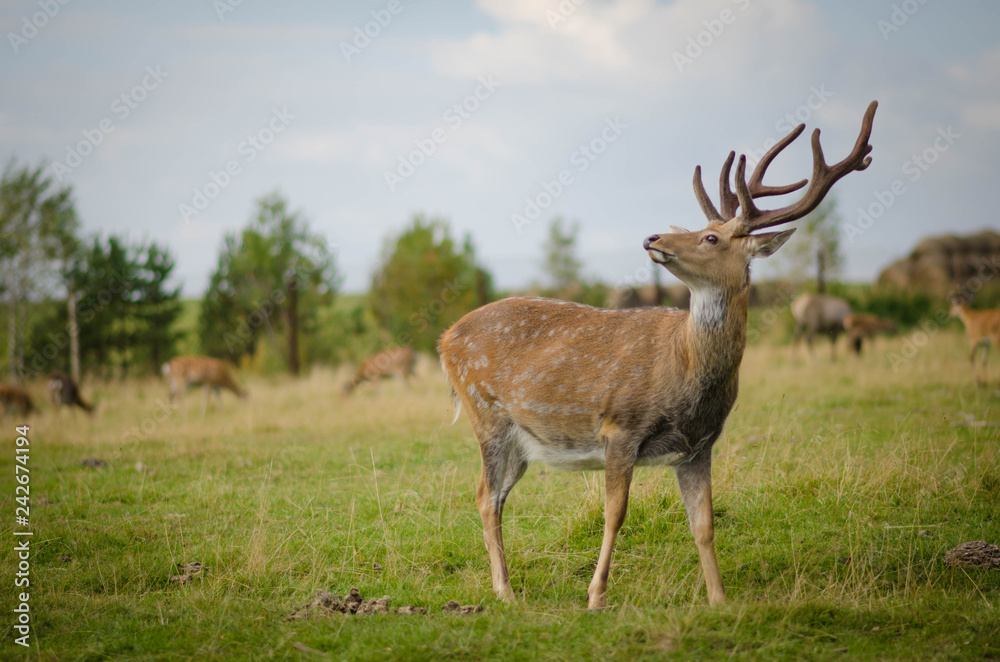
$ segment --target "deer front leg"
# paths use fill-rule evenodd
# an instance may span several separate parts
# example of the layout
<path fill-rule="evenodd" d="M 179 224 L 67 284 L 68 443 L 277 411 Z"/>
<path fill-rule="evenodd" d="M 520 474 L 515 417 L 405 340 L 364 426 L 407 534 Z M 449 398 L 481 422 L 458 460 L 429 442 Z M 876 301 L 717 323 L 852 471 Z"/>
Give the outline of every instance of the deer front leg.
<path fill-rule="evenodd" d="M 628 498 L 633 472 L 634 458 L 617 448 L 609 438 L 606 444 L 606 465 L 605 469 L 606 487 L 605 527 L 600 554 L 592 580 L 588 588 L 588 610 L 600 610 L 606 608 L 606 592 L 612 554 L 617 535 L 624 521 L 627 511 Z"/>
<path fill-rule="evenodd" d="M 698 549 L 707 589 L 710 605 L 725 602 L 726 597 L 721 578 L 714 546 L 714 526 L 711 487 L 711 461 L 709 451 L 705 455 L 705 459 L 695 459 L 690 463 L 678 466 L 676 472 L 689 521 Z"/>

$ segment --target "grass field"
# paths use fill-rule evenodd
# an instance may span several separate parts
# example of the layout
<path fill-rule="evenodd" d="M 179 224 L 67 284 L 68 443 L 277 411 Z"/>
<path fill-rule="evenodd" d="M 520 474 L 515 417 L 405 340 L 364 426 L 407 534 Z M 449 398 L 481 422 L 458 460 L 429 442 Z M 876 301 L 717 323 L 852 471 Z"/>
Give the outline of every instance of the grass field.
<path fill-rule="evenodd" d="M 244 378 L 252 395 L 243 403 L 228 394 L 202 419 L 198 392 L 178 412 L 162 409 L 167 387 L 158 381 L 84 385 L 84 394 L 98 401 L 96 416 L 44 413 L 30 419 L 32 647 L 14 646 L 14 423 L 3 420 L 2 493 L 4 638 L 0 658 L 53 660 L 288 659 L 813 659 L 1000 659 L 1000 570 L 949 568 L 941 557 L 952 546 L 977 539 L 1000 544 L 1000 427 L 954 427 L 952 422 L 1000 421 L 997 387 L 977 388 L 969 375 L 965 338 L 943 330 L 904 364 L 893 367 L 886 352 L 902 348 L 905 337 L 882 341 L 864 360 L 830 363 L 824 346 L 813 361 L 794 360 L 789 347 L 751 346 L 743 363 L 739 401 L 715 450 L 716 544 L 729 603 L 710 608 L 672 470 L 639 469 L 629 513 L 615 552 L 606 612 L 587 613 L 585 596 L 602 532 L 602 473 L 558 473 L 535 464 L 513 492 L 505 513 L 505 533 L 516 603 L 503 605 L 493 597 L 474 493 L 480 463 L 476 443 L 465 417 L 452 427 L 449 393 L 437 365 L 427 358 L 411 391 L 391 382 L 344 400 L 338 390 L 344 374 L 318 370 L 300 381 Z M 391 596 L 391 605 L 426 606 L 428 615 L 335 616 L 285 622 L 320 589 L 344 595 L 353 586 L 369 597 Z M 207 570 L 184 586 L 169 581 L 180 563 L 203 562 Z M 484 612 L 464 617 L 440 612 L 451 599 L 485 606 Z M 84 467 L 87 458 L 104 460 L 106 467 Z"/>

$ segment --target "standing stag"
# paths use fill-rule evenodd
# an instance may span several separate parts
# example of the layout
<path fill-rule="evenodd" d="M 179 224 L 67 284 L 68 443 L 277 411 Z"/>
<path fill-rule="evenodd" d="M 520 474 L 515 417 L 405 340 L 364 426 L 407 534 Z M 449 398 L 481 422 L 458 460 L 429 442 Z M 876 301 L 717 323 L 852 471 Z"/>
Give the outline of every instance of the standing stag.
<path fill-rule="evenodd" d="M 773 254 L 795 231 L 755 234 L 751 232 L 800 219 L 815 208 L 838 179 L 869 166 L 869 139 L 877 103 L 873 101 L 865 113 L 857 143 L 846 159 L 831 166 L 824 159 L 817 128 L 812 137 L 813 173 L 803 199 L 780 209 L 758 210 L 755 199 L 792 192 L 806 186 L 807 180 L 784 186 L 766 186 L 761 181 L 771 160 L 805 129 L 801 124 L 767 152 L 747 181 L 745 156 L 738 159 L 733 193 L 729 177 L 735 154 L 731 151 L 720 176 L 721 210 L 717 210 L 703 188 L 700 166 L 695 169 L 694 191 L 709 223 L 704 230 L 648 236 L 642 244 L 651 258 L 682 280 L 691 290 L 690 312 L 667 309 L 603 310 L 556 300 L 513 298 L 489 304 L 466 315 L 442 335 L 438 349 L 456 404 L 456 420 L 464 405 L 480 445 L 483 466 L 476 497 L 491 565 L 493 588 L 501 599 L 513 600 L 502 537 L 502 511 L 510 491 L 535 459 L 568 470 L 604 469 L 606 481 L 605 528 L 600 554 L 588 592 L 589 609 L 603 609 L 614 542 L 625 517 L 634 466 L 665 463 L 674 467 L 699 553 L 710 602 L 723 602 L 725 595 L 715 554 L 711 485 L 711 450 L 736 399 L 739 369 L 746 341 L 750 260 Z"/>
<path fill-rule="evenodd" d="M 988 381 L 988 356 L 991 342 L 1000 348 L 1000 310 L 974 310 L 970 308 L 966 299 L 961 297 L 953 297 L 950 316 L 960 318 L 965 326 L 966 333 L 971 345 L 970 361 L 973 368 L 973 376 L 979 385 L 986 385 Z M 976 353 L 982 346 L 982 377 L 979 377 L 975 361 Z"/>
<path fill-rule="evenodd" d="M 406 386 L 414 373 L 417 355 L 411 347 L 399 347 L 384 350 L 368 357 L 358 367 L 352 379 L 344 384 L 343 389 L 345 395 L 349 395 L 364 382 L 370 382 L 377 383 L 381 378 L 400 377 Z"/>
<path fill-rule="evenodd" d="M 170 386 L 170 400 L 172 405 L 176 398 L 181 398 L 191 386 L 204 386 L 202 417 L 206 413 L 210 389 L 215 392 L 217 400 L 221 402 L 220 389 L 225 388 L 231 391 L 241 399 L 245 399 L 248 395 L 238 384 L 233 377 L 228 364 L 218 359 L 201 356 L 179 356 L 162 365 L 162 371 Z"/>
<path fill-rule="evenodd" d="M 820 294 L 803 294 L 792 303 L 791 310 L 795 323 L 795 327 L 793 345 L 796 346 L 804 333 L 810 354 L 812 353 L 813 339 L 817 334 L 827 334 L 831 340 L 831 360 L 835 360 L 836 341 L 839 335 L 844 329 L 844 320 L 851 313 L 849 304 L 841 298 Z"/>

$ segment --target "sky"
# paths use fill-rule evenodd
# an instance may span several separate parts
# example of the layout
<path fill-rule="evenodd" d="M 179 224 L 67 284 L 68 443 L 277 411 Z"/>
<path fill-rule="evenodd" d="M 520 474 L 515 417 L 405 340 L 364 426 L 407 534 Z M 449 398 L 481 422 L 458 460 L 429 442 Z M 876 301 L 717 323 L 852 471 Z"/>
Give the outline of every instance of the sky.
<path fill-rule="evenodd" d="M 72 185 L 84 231 L 164 243 L 177 258 L 176 279 L 190 298 L 203 294 L 225 234 L 246 226 L 257 198 L 279 189 L 335 250 L 345 292 L 366 291 L 385 242 L 420 213 L 448 219 L 456 236 L 470 235 L 478 255 L 502 288 L 519 288 L 539 279 L 547 223 L 557 214 L 579 222 L 579 251 L 586 275 L 617 285 L 648 281 L 651 266 L 641 240 L 676 225 L 696 230 L 706 224 L 691 188 L 693 168 L 700 164 L 714 199 L 720 167 L 731 149 L 754 158 L 799 122 L 822 129 L 823 150 L 831 163 L 848 155 L 869 102 L 879 101 L 871 139 L 873 164 L 836 184 L 847 281 L 868 281 L 927 236 L 1000 228 L 985 192 L 1000 184 L 1000 4 L 983 0 L 675 0 L 535 0 L 307 2 L 266 3 L 261 0 L 183 0 L 169 4 L 71 0 L 35 0 L 0 4 L 0 159 L 47 166 L 55 181 Z M 770 166 L 766 183 L 788 183 L 810 176 L 809 138 L 803 135 Z M 758 278 L 779 273 L 765 262 L 754 268 Z M 793 196 L 766 200 L 773 207 L 793 201 Z"/>

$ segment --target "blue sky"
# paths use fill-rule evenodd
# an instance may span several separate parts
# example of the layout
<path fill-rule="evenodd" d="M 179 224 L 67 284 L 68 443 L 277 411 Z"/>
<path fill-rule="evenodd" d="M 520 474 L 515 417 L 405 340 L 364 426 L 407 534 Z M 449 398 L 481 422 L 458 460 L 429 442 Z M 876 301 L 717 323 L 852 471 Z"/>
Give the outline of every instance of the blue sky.
<path fill-rule="evenodd" d="M 342 3 L 205 0 L 160 4 L 39 0 L 4 3 L 0 11 L 0 158 L 67 165 L 56 173 L 73 186 L 85 228 L 163 242 L 177 255 L 177 277 L 190 297 L 202 293 L 225 232 L 244 226 L 256 198 L 278 187 L 336 247 L 346 291 L 365 290 L 384 241 L 418 212 L 447 217 L 460 235 L 467 232 L 501 286 L 518 287 L 537 279 L 546 222 L 557 213 L 581 221 L 581 253 L 588 273 L 616 285 L 649 271 L 641 239 L 675 224 L 694 229 L 705 224 L 690 186 L 693 167 L 701 163 L 710 192 L 728 150 L 755 152 L 782 136 L 791 116 L 821 129 L 828 160 L 839 160 L 853 145 L 866 104 L 878 98 L 872 167 L 846 177 L 835 189 L 843 220 L 847 278 L 867 281 L 927 235 L 1000 227 L 985 193 L 996 187 L 1000 163 L 1000 4 L 977 1 L 676 0 L 484 0 L 468 3 L 413 0 Z M 809 141 L 802 137 L 770 167 L 768 182 L 794 181 L 809 175 Z M 533 223 L 517 223 L 531 208 L 526 199 L 548 204 Z M 199 201 L 197 192 L 215 194 L 196 215 L 183 212 Z M 354 42 L 365 27 L 376 36 Z"/>

